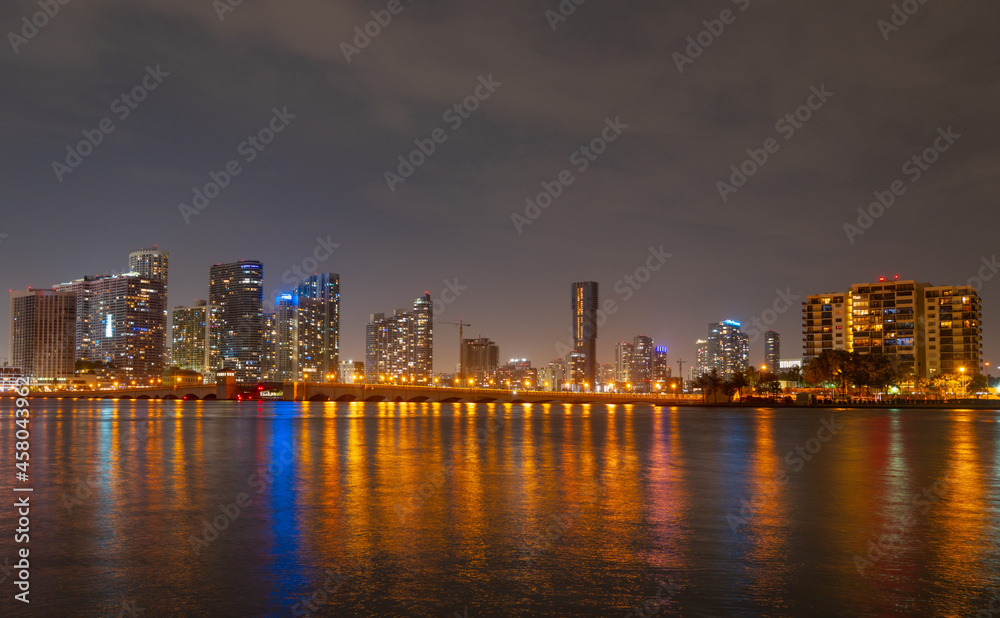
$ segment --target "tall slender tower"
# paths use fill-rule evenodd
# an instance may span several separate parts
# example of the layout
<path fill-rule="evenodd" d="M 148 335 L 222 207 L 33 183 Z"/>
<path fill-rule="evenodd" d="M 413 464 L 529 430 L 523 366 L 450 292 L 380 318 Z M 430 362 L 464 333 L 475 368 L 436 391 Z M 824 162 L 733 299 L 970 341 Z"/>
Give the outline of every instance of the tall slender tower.
<path fill-rule="evenodd" d="M 597 322 L 599 302 L 598 283 L 593 281 L 577 282 L 572 284 L 572 302 L 574 351 L 582 356 L 581 375 L 572 375 L 573 382 L 586 388 L 594 388 L 596 376 L 596 358 Z"/>

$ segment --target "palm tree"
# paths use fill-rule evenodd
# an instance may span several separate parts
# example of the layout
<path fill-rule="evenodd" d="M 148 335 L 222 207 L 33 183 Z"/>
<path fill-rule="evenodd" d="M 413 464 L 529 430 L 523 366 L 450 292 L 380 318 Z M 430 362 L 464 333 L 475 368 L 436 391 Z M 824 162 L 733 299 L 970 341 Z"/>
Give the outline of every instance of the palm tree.
<path fill-rule="evenodd" d="M 750 382 L 746 372 L 738 371 L 733 374 L 733 376 L 729 382 L 738 394 L 741 401 L 743 400 L 742 390 L 750 385 Z"/>

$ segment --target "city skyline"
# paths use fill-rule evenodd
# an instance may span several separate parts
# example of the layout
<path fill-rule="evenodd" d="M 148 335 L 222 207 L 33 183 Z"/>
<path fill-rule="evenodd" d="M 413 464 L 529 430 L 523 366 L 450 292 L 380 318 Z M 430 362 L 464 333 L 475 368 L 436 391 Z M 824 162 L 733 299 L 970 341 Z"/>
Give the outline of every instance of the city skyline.
<path fill-rule="evenodd" d="M 614 342 L 643 332 L 686 360 L 694 360 L 694 339 L 708 321 L 730 318 L 749 324 L 777 300 L 776 289 L 802 297 L 817 292 L 816 273 L 823 273 L 823 290 L 892 275 L 958 285 L 980 277 L 984 307 L 1000 306 L 991 230 L 999 221 L 991 200 L 998 156 L 994 38 L 986 26 L 1000 19 L 1000 7 L 982 4 L 923 10 L 886 37 L 877 25 L 892 8 L 858 1 L 831 6 L 675 3 L 626 11 L 590 3 L 554 27 L 544 15 L 552 6 L 409 5 L 364 51 L 347 59 L 339 46 L 372 18 L 363 3 L 311 4 L 298 11 L 244 4 L 221 19 L 211 7 L 97 0 L 84 19 L 72 19 L 69 6 L 24 45 L 0 58 L 12 95 L 6 113 L 6 210 L 0 230 L 0 261 L 22 265 L 0 272 L 0 285 L 13 289 L 70 281 L 87 273 L 124 271 L 123 249 L 157 244 L 172 251 L 170 305 L 207 297 L 202 278 L 206 265 L 248 258 L 267 264 L 266 296 L 300 272 L 341 272 L 344 295 L 342 352 L 360 358 L 367 314 L 426 290 L 446 309 L 442 319 L 472 321 L 513 356 L 546 359 L 571 337 L 564 314 L 566 282 L 594 279 L 619 310 L 602 325 L 598 359 L 611 360 Z M 772 136 L 782 147 L 725 202 L 718 186 Z M 58 177 L 52 168 L 107 116 L 116 127 L 76 167 Z M 233 160 L 242 171 L 186 222 L 179 209 Z M 386 177 L 438 128 L 447 139 L 403 182 L 389 187 Z M 690 64 L 676 59 L 728 5 L 738 18 Z M 774 127 L 787 114 L 817 101 L 824 87 L 831 96 L 789 140 Z M 0 22 L 13 26 L 38 6 L 31 3 L 0 7 Z M 963 238 L 946 258 L 914 248 L 943 238 Z M 768 326 L 780 333 L 798 333 L 797 308 Z M 138 87 L 146 98 L 122 119 L 121 95 Z M 911 162 L 936 144 L 947 147 L 925 171 Z M 248 143 L 271 125 L 280 129 L 262 151 Z M 984 358 L 1000 359 L 1000 341 L 986 332 Z M 608 141 L 593 162 L 580 152 L 598 138 Z M 441 346 L 443 368 L 458 362 L 458 346 Z M 7 340 L 8 306 L 0 308 L 0 340 Z M 905 185 L 902 196 L 890 191 L 897 179 Z M 961 135 L 949 145 L 938 132 Z M 629 125 L 618 135 L 608 121 Z M 939 217 L 946 204 L 957 216 Z M 573 184 L 558 182 L 565 169 Z M 254 157 L 238 151 L 245 141 Z"/>
<path fill-rule="evenodd" d="M 293 284 L 288 284 L 286 279 L 285 287 L 274 292 L 275 304 L 269 312 L 267 297 L 262 291 L 261 308 L 263 320 L 281 310 L 283 299 L 289 300 L 300 295 L 314 296 L 324 294 L 323 290 L 329 286 L 331 291 L 324 293 L 336 299 L 328 306 L 332 307 L 334 328 L 329 335 L 318 334 L 323 344 L 318 346 L 325 350 L 332 340 L 336 349 L 328 352 L 332 357 L 328 360 L 319 360 L 316 365 L 317 369 L 310 370 L 317 374 L 332 375 L 339 375 L 339 358 L 343 328 L 339 325 L 340 305 L 340 274 L 311 274 Z M 92 286 L 96 283 L 115 281 L 130 273 L 146 276 L 163 277 L 162 282 L 165 291 L 167 287 L 167 259 L 169 251 L 155 247 L 129 251 L 129 261 L 124 270 L 117 274 L 88 275 L 67 283 L 56 284 L 49 288 L 30 287 L 20 291 L 26 292 L 30 290 L 74 290 L 81 285 Z M 759 317 L 755 316 L 751 324 L 746 324 L 730 319 L 723 320 L 716 325 L 723 327 L 729 325 L 741 329 L 749 328 L 752 334 L 745 345 L 749 345 L 746 366 L 758 366 L 767 364 L 767 355 L 768 337 L 781 334 L 772 329 L 772 325 L 781 322 L 777 319 L 788 312 L 802 317 L 800 311 L 794 304 L 789 302 L 794 296 L 777 289 L 775 307 L 781 311 L 771 310 L 775 317 L 768 317 L 766 312 Z M 597 313 L 597 325 L 607 319 L 614 311 L 603 311 L 613 307 L 614 300 L 610 306 L 597 299 L 597 282 L 572 283 L 574 298 L 573 307 L 574 325 L 582 318 L 578 310 L 576 294 L 578 289 L 589 289 L 595 298 L 587 302 Z M 618 362 L 618 341 L 610 343 L 602 339 L 596 342 L 596 359 L 594 369 L 599 365 Z M 810 356 L 812 343 L 806 343 L 816 337 L 818 342 L 819 335 L 811 334 L 800 322 L 800 329 L 793 331 L 796 336 L 801 332 L 803 343 L 799 352 L 787 350 L 781 358 L 794 359 L 802 358 L 806 362 Z M 171 348 L 174 310 L 189 310 L 200 305 L 202 301 L 194 300 L 194 305 L 176 304 L 166 299 L 171 308 L 163 311 L 167 334 L 165 341 L 167 348 Z M 674 353 L 672 363 L 682 359 L 692 367 L 702 367 L 711 366 L 715 360 L 706 365 L 702 362 L 702 353 L 700 349 L 705 340 L 694 336 L 693 353 L 688 357 Z M 826 294 L 809 294 L 802 297 L 803 310 L 811 303 L 827 302 L 826 297 L 843 298 L 847 307 L 845 313 L 849 313 L 851 293 L 835 293 Z M 236 267 L 244 263 L 253 264 L 255 273 L 266 273 L 266 265 L 254 260 L 241 260 L 230 264 L 215 263 L 209 267 L 210 279 L 211 273 L 226 266 Z M 935 286 L 929 283 L 910 282 L 916 284 L 922 292 L 925 286 L 928 290 L 953 289 L 967 289 L 975 294 L 973 287 L 957 285 Z M 261 380 L 269 376 L 268 369 L 264 367 L 267 342 L 261 341 Z M 458 364 L 457 353 L 455 363 L 442 366 L 433 366 L 431 371 L 435 373 L 451 373 Z M 554 355 L 550 359 L 565 358 L 567 349 L 564 343 L 556 341 Z M 984 343 L 976 357 L 982 370 L 982 362 L 989 362 Z M 531 357 L 520 355 L 524 358 L 529 358 L 541 368 L 549 362 L 542 357 Z M 879 283 L 876 281 L 872 283 L 855 283 L 844 286 L 844 289 L 854 289 Z M 850 337 L 846 343 L 842 340 L 832 347 L 840 349 L 850 348 Z M 363 358 L 367 352 L 363 349 L 355 354 L 348 354 L 345 358 Z M 902 283 L 897 275 L 891 278 L 881 276 L 878 281 L 897 282 Z M 440 358 L 441 354 L 446 356 L 450 346 L 442 345 L 439 352 L 433 355 Z M 267 287 L 266 278 L 261 275 L 259 287 L 263 290 Z M 78 321 L 77 329 L 88 327 L 86 321 Z M 439 299 L 430 299 L 432 309 L 440 303 Z M 987 332 L 982 326 L 977 324 L 980 333 Z M 89 359 L 86 352 L 80 355 L 85 361 Z M 332 284 L 323 277 L 334 277 Z M 837 333 L 837 337 L 842 337 L 848 333 Z M 8 345 L 4 350 L 9 350 L 12 342 L 8 341 Z M 766 330 L 761 319 L 768 323 Z M 709 323 L 710 330 L 717 323 Z M 779 301 L 785 302 L 783 306 L 779 307 Z M 331 309 L 321 309 L 329 314 Z M 661 346 L 669 350 L 671 346 Z M 278 371 L 272 378 L 282 373 Z M 262 333 L 265 328 L 262 321 Z M 978 302 L 983 302 L 977 295 Z M 582 335 L 586 330 L 579 330 Z M 375 314 L 369 314 L 369 319 Z M 153 256 L 152 263 L 149 256 Z M 329 316 L 324 323 L 330 320 Z"/>

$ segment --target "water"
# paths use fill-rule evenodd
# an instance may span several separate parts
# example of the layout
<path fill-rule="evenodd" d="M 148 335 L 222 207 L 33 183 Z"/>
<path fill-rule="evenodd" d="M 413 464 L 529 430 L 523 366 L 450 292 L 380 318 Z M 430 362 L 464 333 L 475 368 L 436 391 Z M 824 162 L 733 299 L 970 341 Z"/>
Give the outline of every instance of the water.
<path fill-rule="evenodd" d="M 1000 607 L 1000 417 L 997 411 L 666 408 L 623 406 L 177 402 L 32 402 L 30 613 L 8 581 L 0 585 L 0 615 L 93 616 L 487 616 L 766 615 L 771 616 L 872 615 L 987 616 L 988 606 Z M 12 405 L 0 403 L 0 493 L 14 496 Z M 15 562 L 13 499 L 0 501 L 0 558 Z M 881 537 L 885 549 L 868 550 Z"/>

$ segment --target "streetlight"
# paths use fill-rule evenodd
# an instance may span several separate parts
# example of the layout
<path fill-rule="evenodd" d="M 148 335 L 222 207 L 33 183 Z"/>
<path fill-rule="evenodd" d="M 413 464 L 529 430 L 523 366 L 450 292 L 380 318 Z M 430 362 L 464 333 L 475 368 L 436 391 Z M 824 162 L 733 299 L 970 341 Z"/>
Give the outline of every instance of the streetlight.
<path fill-rule="evenodd" d="M 987 398 L 989 398 L 990 390 L 990 380 L 989 369 L 990 363 L 985 361 L 986 375 L 986 388 Z"/>
<path fill-rule="evenodd" d="M 962 386 L 962 392 L 964 398 L 966 394 L 964 377 L 966 369 L 964 366 L 959 369 L 961 374 L 961 379 L 960 379 Z"/>

